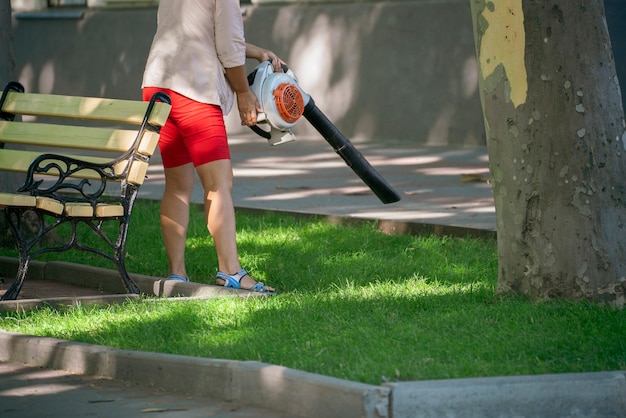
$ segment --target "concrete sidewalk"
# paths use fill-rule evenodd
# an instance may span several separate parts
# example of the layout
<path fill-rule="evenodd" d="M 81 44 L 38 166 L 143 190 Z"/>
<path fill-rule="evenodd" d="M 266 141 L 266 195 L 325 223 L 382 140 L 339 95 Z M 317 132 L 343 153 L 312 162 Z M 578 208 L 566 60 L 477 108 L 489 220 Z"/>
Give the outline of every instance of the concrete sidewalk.
<path fill-rule="evenodd" d="M 401 195 L 401 201 L 384 205 L 321 136 L 300 138 L 293 142 L 273 147 L 268 145 L 265 139 L 251 133 L 247 136 L 238 136 L 230 140 L 235 179 L 233 198 L 236 207 L 264 210 L 275 210 L 299 213 L 384 221 L 391 225 L 422 225 L 430 229 L 451 230 L 456 228 L 495 232 L 495 212 L 489 176 L 487 151 L 485 147 L 448 147 L 400 148 L 391 143 L 384 147 L 367 144 L 353 144 L 378 172 Z M 158 153 L 150 165 L 147 180 L 139 193 L 142 198 L 160 199 L 165 181 Z M 202 203 L 202 189 L 197 185 L 194 190 L 193 201 Z"/>
<path fill-rule="evenodd" d="M 22 418 L 40 417 L 53 418 L 84 417 L 114 418 L 148 416 L 153 414 L 162 417 L 195 418 L 212 416 L 234 418 L 289 417 L 275 411 L 238 405 L 231 402 L 192 396 L 117 380 L 104 379 L 60 369 L 25 366 L 19 363 L 8 363 L 0 362 L 0 400 L 3 417 Z"/>

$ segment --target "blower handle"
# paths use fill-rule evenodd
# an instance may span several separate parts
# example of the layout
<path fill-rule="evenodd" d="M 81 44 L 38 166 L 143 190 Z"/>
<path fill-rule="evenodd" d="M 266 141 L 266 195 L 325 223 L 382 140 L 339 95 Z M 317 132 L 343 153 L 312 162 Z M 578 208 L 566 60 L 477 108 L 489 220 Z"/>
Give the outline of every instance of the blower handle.
<path fill-rule="evenodd" d="M 364 182 L 384 204 L 394 203 L 401 199 L 399 195 L 382 177 L 369 163 L 353 145 L 330 121 L 319 109 L 315 104 L 311 97 L 304 109 L 303 115 L 324 138 L 342 158 L 346 163 Z"/>
<path fill-rule="evenodd" d="M 249 126 L 249 128 L 258 135 L 268 140 L 272 139 L 271 138 L 271 133 L 262 129 L 257 125 L 253 125 Z"/>

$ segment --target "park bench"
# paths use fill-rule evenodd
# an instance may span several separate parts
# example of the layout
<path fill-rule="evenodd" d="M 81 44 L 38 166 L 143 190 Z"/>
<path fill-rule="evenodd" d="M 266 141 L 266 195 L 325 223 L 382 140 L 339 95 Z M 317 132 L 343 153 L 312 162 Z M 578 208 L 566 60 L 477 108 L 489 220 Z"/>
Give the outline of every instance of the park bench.
<path fill-rule="evenodd" d="M 140 290 L 127 273 L 125 262 L 126 241 L 131 214 L 138 191 L 146 176 L 150 158 L 157 145 L 160 129 L 165 123 L 170 111 L 169 97 L 161 93 L 155 94 L 149 102 L 100 98 L 27 93 L 19 83 L 11 82 L 5 88 L 0 99 L 0 171 L 23 173 L 26 177 L 23 184 L 15 193 L 11 190 L 0 192 L 0 205 L 15 237 L 19 253 L 19 266 L 14 280 L 3 296 L 2 300 L 16 299 L 22 287 L 31 259 L 45 253 L 66 251 L 73 248 L 98 254 L 114 262 L 129 293 L 139 294 Z M 96 236 L 89 241 L 80 230 Z"/>

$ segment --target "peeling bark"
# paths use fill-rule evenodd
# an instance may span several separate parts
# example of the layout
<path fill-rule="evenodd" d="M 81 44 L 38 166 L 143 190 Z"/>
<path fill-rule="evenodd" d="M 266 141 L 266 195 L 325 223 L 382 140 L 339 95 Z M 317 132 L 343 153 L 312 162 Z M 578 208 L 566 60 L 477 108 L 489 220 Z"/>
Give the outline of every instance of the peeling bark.
<path fill-rule="evenodd" d="M 623 306 L 626 287 L 626 190 L 626 126 L 602 0 L 471 0 L 477 52 L 481 73 L 480 84 L 497 219 L 499 265 L 498 292 L 518 292 L 535 300 L 554 298 L 585 299 Z"/>

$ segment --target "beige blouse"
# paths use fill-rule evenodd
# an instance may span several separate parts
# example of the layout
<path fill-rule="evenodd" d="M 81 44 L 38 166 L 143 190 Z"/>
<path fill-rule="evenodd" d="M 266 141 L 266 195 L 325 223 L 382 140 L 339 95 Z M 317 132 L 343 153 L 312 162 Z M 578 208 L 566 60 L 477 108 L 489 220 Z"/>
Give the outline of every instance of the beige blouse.
<path fill-rule="evenodd" d="M 234 104 L 234 93 L 225 77 L 224 69 L 244 65 L 246 50 L 243 21 L 238 0 L 160 0 L 157 18 L 157 30 L 152 43 L 143 77 L 142 87 L 157 87 L 170 89 L 199 102 L 220 105 L 224 114 L 228 114 Z"/>

